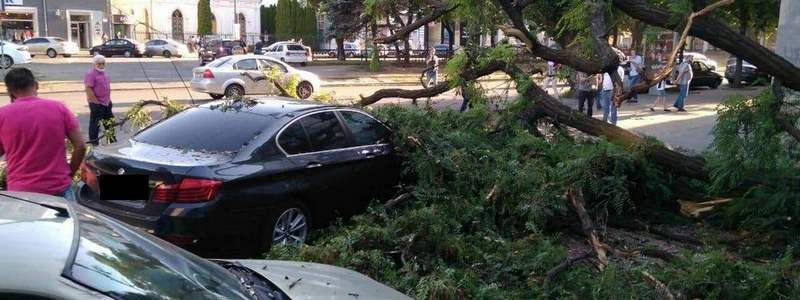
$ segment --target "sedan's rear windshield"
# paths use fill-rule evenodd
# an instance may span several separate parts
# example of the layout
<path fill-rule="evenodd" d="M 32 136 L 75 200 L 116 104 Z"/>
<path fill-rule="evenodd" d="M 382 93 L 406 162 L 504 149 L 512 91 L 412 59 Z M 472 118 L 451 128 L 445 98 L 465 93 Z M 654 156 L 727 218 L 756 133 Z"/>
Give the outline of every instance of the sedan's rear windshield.
<path fill-rule="evenodd" d="M 241 42 L 237 41 L 224 41 L 223 43 L 224 47 L 234 47 L 241 46 Z"/>
<path fill-rule="evenodd" d="M 140 142 L 167 147 L 206 152 L 236 152 L 248 143 L 263 130 L 268 127 L 273 118 L 248 111 L 246 108 L 239 110 L 229 107 L 219 107 L 212 109 L 205 107 L 198 107 L 189 109 L 148 128 L 135 136 L 134 140 Z"/>
<path fill-rule="evenodd" d="M 292 51 L 305 51 L 305 48 L 299 45 L 287 45 L 288 49 Z"/>

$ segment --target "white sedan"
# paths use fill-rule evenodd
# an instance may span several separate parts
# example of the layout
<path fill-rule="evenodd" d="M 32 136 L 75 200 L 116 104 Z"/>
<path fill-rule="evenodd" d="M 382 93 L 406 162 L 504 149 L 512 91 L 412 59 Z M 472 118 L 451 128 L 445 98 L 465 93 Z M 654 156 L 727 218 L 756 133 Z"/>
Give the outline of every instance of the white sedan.
<path fill-rule="evenodd" d="M 217 99 L 224 97 L 232 99 L 242 97 L 248 94 L 257 94 L 262 95 L 275 88 L 270 81 L 266 79 L 265 72 L 269 72 L 274 67 L 278 68 L 284 79 L 288 80 L 291 76 L 297 76 L 299 80 L 296 90 L 297 96 L 302 99 L 306 99 L 321 88 L 321 79 L 313 73 L 296 69 L 283 62 L 268 56 L 247 54 L 249 55 L 233 55 L 220 58 L 202 67 L 193 68 L 193 77 L 191 81 L 191 88 L 196 91 L 209 94 L 212 98 Z"/>
<path fill-rule="evenodd" d="M 6 41 L 0 41 L 0 68 L 5 69 L 9 68 L 15 64 L 22 64 L 31 62 L 31 56 L 26 47 L 21 45 L 16 44 Z"/>

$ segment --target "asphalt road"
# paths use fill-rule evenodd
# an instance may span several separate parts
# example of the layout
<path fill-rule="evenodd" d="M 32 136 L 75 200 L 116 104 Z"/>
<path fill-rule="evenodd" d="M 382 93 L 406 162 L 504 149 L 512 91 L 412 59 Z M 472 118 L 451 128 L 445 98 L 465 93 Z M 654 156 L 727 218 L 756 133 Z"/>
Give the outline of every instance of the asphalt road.
<path fill-rule="evenodd" d="M 113 82 L 145 82 L 149 80 L 154 81 L 180 81 L 181 77 L 185 80 L 191 79 L 192 69 L 199 66 L 198 58 L 133 58 L 113 57 L 107 59 L 107 72 Z M 82 81 L 85 73 L 91 66 L 91 58 L 87 57 L 53 58 L 42 57 L 36 56 L 32 63 L 16 65 L 11 68 L 18 68 L 23 67 L 31 69 L 40 81 Z M 334 80 L 338 78 L 355 78 L 374 75 L 368 72 L 363 66 L 350 64 L 346 65 L 333 65 L 310 65 L 305 67 L 294 65 L 297 69 L 309 71 L 318 75 L 324 80 Z M 392 69 L 391 73 L 420 74 L 416 68 L 404 69 Z"/>

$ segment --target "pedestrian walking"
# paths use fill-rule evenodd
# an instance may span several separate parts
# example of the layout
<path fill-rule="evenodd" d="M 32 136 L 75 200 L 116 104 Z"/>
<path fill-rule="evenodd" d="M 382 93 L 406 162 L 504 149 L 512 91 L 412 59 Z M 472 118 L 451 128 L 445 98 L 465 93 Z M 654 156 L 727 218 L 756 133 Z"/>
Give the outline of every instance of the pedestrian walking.
<path fill-rule="evenodd" d="M 690 84 L 693 77 L 692 64 L 692 57 L 687 55 L 681 63 L 677 68 L 677 73 L 675 81 L 679 87 L 679 93 L 677 98 L 673 105 L 680 112 L 685 112 L 685 101 L 688 94 Z"/>
<path fill-rule="evenodd" d="M 576 74 L 576 85 L 578 105 L 578 111 L 583 112 L 584 105 L 586 104 L 586 112 L 589 117 L 592 117 L 593 111 L 593 107 L 594 99 L 593 90 L 596 85 L 596 77 L 593 75 L 590 76 L 583 72 L 578 71 Z"/>
<path fill-rule="evenodd" d="M 607 71 L 603 75 L 601 95 L 600 100 L 601 98 L 603 113 L 603 121 L 616 125 L 617 121 L 617 113 L 618 113 L 616 104 L 612 101 L 613 95 L 614 86 L 611 77 Z M 620 65 L 617 69 L 617 72 L 620 78 L 624 78 L 624 70 Z"/>
<path fill-rule="evenodd" d="M 642 57 L 638 55 L 634 49 L 631 49 L 629 59 L 628 57 L 629 62 L 628 83 L 629 88 L 632 89 L 634 85 L 638 83 L 640 78 L 641 74 L 644 74 L 644 62 Z M 638 103 L 638 93 L 632 92 L 631 98 L 629 102 L 634 103 Z"/>
<path fill-rule="evenodd" d="M 25 68 L 15 68 L 5 75 L 5 83 L 12 102 L 0 108 L 0 156 L 4 155 L 7 163 L 7 190 L 33 192 L 65 197 L 74 200 L 74 194 L 72 188 L 72 178 L 84 158 L 86 148 L 77 118 L 62 102 L 40 98 L 38 96 L 38 84 L 32 72 Z M 69 140 L 73 147 L 69 163 L 67 163 L 65 138 Z"/>
<path fill-rule="evenodd" d="M 545 91 L 552 88 L 553 93 L 556 98 L 560 100 L 560 94 L 557 85 L 557 74 L 560 66 L 554 62 L 548 60 L 546 70 L 546 76 L 544 81 Z"/>
<path fill-rule="evenodd" d="M 101 37 L 101 38 L 104 44 L 107 40 L 108 42 L 108 37 L 107 33 L 104 32 Z"/>
<path fill-rule="evenodd" d="M 437 79 L 439 64 L 439 59 L 434 48 L 430 48 L 426 59 L 427 73 L 427 77 L 428 87 L 433 86 L 437 84 Z"/>
<path fill-rule="evenodd" d="M 106 58 L 101 55 L 97 55 L 92 58 L 93 63 L 92 68 L 87 71 L 84 78 L 85 90 L 90 111 L 89 134 L 89 143 L 95 145 L 99 145 L 99 133 L 101 122 L 105 130 L 108 130 L 107 125 L 103 120 L 112 119 L 113 121 L 114 116 L 112 112 L 112 103 L 110 97 L 110 80 L 105 71 L 106 65 Z M 113 136 L 110 141 L 115 141 Z"/>

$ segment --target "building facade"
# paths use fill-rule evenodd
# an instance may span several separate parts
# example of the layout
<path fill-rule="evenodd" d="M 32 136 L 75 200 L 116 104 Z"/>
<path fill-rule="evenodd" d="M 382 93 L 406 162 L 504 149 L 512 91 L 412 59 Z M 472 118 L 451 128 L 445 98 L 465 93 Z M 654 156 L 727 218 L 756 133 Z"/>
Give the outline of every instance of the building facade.
<path fill-rule="evenodd" d="M 111 6 L 113 30 L 115 36 L 126 37 L 144 41 L 155 37 L 164 38 L 170 38 L 181 41 L 187 41 L 193 36 L 197 35 L 198 23 L 197 12 L 198 0 L 110 0 Z M 249 44 L 255 42 L 260 32 L 260 0 L 211 0 L 210 4 L 212 15 L 212 35 L 228 38 L 237 38 L 244 39 Z"/>
<path fill-rule="evenodd" d="M 77 43 L 82 48 L 88 48 L 102 42 L 103 34 L 108 34 L 110 29 L 108 10 L 108 2 L 104 0 L 4 0 L 6 10 L 0 14 L 0 36 L 4 40 L 15 42 L 21 42 L 31 37 L 44 36 L 53 36 Z"/>

